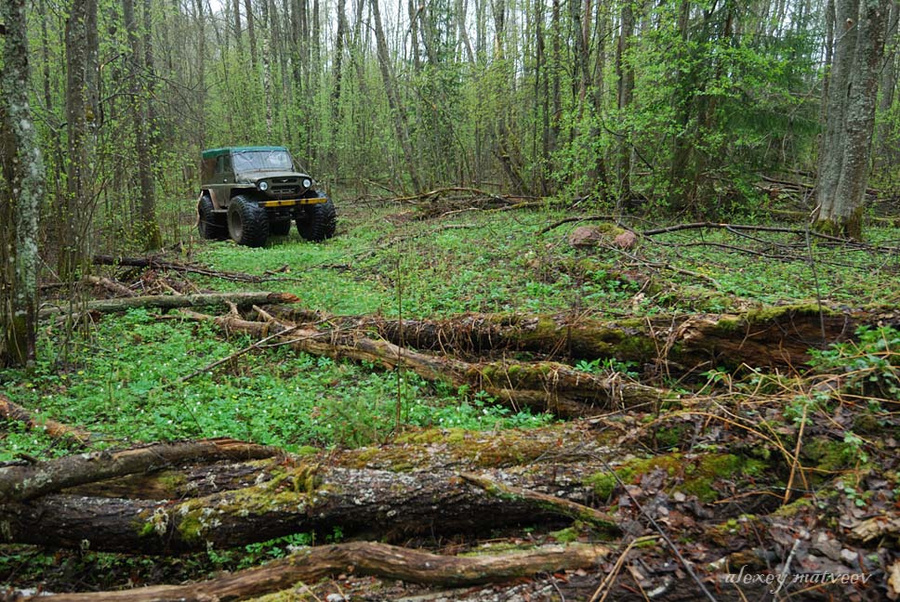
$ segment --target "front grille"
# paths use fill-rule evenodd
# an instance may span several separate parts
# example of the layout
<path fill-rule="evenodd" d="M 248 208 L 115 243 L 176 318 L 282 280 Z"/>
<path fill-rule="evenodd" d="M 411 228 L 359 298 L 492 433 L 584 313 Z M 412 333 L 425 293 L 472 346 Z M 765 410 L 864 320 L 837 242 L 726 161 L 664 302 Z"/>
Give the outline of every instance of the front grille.
<path fill-rule="evenodd" d="M 277 198 L 282 199 L 297 196 L 301 193 L 301 186 L 273 186 L 270 190 L 271 195 Z"/>

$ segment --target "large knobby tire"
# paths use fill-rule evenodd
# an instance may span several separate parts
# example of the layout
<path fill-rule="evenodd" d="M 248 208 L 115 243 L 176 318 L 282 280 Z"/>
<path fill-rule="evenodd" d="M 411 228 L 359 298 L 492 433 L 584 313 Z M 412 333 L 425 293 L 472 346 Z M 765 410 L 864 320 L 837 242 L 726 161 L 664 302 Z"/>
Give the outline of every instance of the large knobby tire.
<path fill-rule="evenodd" d="M 302 238 L 310 241 L 321 242 L 334 236 L 336 228 L 336 211 L 331 199 L 323 203 L 309 205 L 306 209 L 304 218 L 297 218 L 297 229 Z"/>
<path fill-rule="evenodd" d="M 253 247 L 261 247 L 265 244 L 269 236 L 269 222 L 265 210 L 249 199 L 243 196 L 235 196 L 230 202 L 227 216 L 229 236 L 238 244 Z"/>
<path fill-rule="evenodd" d="M 270 223 L 270 234 L 274 236 L 285 236 L 289 235 L 292 225 L 290 219 L 286 220 L 280 221 L 275 221 Z"/>
<path fill-rule="evenodd" d="M 223 240 L 228 236 L 226 223 L 222 214 L 218 214 L 214 212 L 214 207 L 210 197 L 204 193 L 201 197 L 198 203 L 198 228 L 201 238 L 211 240 Z"/>

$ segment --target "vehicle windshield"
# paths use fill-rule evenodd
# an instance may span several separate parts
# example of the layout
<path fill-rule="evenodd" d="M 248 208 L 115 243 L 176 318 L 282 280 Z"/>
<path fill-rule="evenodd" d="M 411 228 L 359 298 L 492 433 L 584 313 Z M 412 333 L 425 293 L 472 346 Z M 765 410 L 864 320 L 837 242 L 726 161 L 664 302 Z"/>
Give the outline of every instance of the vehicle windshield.
<path fill-rule="evenodd" d="M 289 153 L 283 150 L 261 150 L 257 151 L 251 151 L 235 152 L 233 155 L 233 170 L 238 173 L 245 172 L 268 171 L 294 171 L 291 157 Z"/>

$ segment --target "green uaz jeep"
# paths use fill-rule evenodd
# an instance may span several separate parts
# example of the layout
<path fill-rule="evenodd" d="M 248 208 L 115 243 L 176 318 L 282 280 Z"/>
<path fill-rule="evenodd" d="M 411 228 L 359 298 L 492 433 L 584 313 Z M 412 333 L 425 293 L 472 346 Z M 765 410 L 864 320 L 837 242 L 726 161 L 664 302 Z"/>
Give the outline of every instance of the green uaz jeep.
<path fill-rule="evenodd" d="M 333 202 L 317 189 L 315 181 L 298 166 L 285 147 L 273 146 L 255 147 L 234 147 L 210 149 L 202 152 L 201 183 L 202 189 L 198 203 L 198 227 L 201 237 L 208 239 L 223 239 L 229 236 L 238 244 L 254 247 L 264 246 L 270 235 L 286 235 L 290 233 L 291 219 L 295 221 L 300 235 L 306 240 L 321 241 L 332 237 L 335 233 L 336 214 Z"/>

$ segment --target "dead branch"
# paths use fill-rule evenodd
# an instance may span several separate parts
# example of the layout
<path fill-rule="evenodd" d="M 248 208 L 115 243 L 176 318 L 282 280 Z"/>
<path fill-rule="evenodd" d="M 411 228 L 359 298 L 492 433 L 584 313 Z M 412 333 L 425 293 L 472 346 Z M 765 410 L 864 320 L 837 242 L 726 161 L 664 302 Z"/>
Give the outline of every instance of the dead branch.
<path fill-rule="evenodd" d="M 537 232 L 537 235 L 542 235 L 563 225 L 574 222 L 595 221 L 608 221 L 615 222 L 618 220 L 614 216 L 606 215 L 596 215 L 594 216 L 574 216 L 561 219 L 543 228 Z"/>
<path fill-rule="evenodd" d="M 519 498 L 533 502 L 537 508 L 552 509 L 563 515 L 586 523 L 611 533 L 620 534 L 620 528 L 614 518 L 605 513 L 582 504 L 550 495 L 514 487 L 471 473 L 460 473 L 461 478 L 483 489 L 489 494 L 506 499 Z"/>
<path fill-rule="evenodd" d="M 201 583 L 172 586 L 157 586 L 119 591 L 32 597 L 25 600 L 48 600 L 55 602 L 176 602 L 219 600 L 241 600 L 287 589 L 299 582 L 313 582 L 327 576 L 342 573 L 375 576 L 380 578 L 447 587 L 457 587 L 505 581 L 541 573 L 591 568 L 610 553 L 605 546 L 578 544 L 564 546 L 549 546 L 523 552 L 494 555 L 462 557 L 440 555 L 380 543 L 352 542 L 304 549 L 283 559 Z"/>
<path fill-rule="evenodd" d="M 240 306 L 249 307 L 255 304 L 280 303 L 299 303 L 299 298 L 289 293 L 251 292 L 237 292 L 235 293 L 213 293 L 182 295 L 153 295 L 90 301 L 86 303 L 60 307 L 45 307 L 40 312 L 41 318 L 68 313 L 93 312 L 108 313 L 123 312 L 130 309 L 145 308 L 171 309 L 176 308 L 226 305 L 230 303 Z"/>
<path fill-rule="evenodd" d="M 277 449 L 224 438 L 187 442 L 153 445 L 116 452 L 106 451 L 70 456 L 33 465 L 0 467 L 0 503 L 21 502 L 75 486 L 133 474 L 157 471 L 181 463 L 219 460 L 223 459 L 240 460 L 268 458 L 282 453 Z"/>
<path fill-rule="evenodd" d="M 142 257 L 127 257 L 103 255 L 94 255 L 93 260 L 94 265 L 102 265 L 136 267 L 176 271 L 201 275 L 239 282 L 258 283 L 271 280 L 275 280 L 278 278 L 266 278 L 245 273 L 214 270 L 200 266 L 167 261 L 154 256 Z"/>
<path fill-rule="evenodd" d="M 614 406 L 624 405 L 629 407 L 656 404 L 669 397 L 669 392 L 630 381 L 619 374 L 600 376 L 579 371 L 567 365 L 554 362 L 523 362 L 507 361 L 471 363 L 459 359 L 428 354 L 403 348 L 390 342 L 371 339 L 356 332 L 338 331 L 319 331 L 297 328 L 287 342 L 293 349 L 315 355 L 379 363 L 390 370 L 399 365 L 414 372 L 426 380 L 447 382 L 456 387 L 466 385 L 485 392 L 517 408 L 528 407 L 538 411 L 549 411 L 564 417 L 591 415 Z M 227 332 L 242 332 L 261 338 L 296 327 L 276 322 L 252 322 L 233 315 L 213 317 L 193 312 L 182 312 L 192 319 L 211 321 Z"/>
<path fill-rule="evenodd" d="M 91 440 L 91 433 L 83 429 L 67 425 L 51 419 L 41 419 L 33 417 L 29 411 L 0 394 L 0 417 L 6 420 L 24 423 L 30 429 L 43 429 L 46 434 L 53 439 L 70 439 L 82 446 L 88 446 Z"/>
<path fill-rule="evenodd" d="M 102 287 L 116 295 L 123 297 L 132 297 L 137 296 L 135 292 L 126 286 L 120 283 L 104 277 L 86 276 L 85 281 L 93 285 Z"/>

